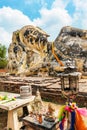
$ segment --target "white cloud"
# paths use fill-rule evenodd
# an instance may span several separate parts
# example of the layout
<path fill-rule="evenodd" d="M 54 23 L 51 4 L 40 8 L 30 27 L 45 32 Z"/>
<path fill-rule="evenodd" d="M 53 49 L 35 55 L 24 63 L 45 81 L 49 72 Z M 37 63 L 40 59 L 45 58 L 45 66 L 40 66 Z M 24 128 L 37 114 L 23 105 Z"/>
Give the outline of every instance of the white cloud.
<path fill-rule="evenodd" d="M 4 7 L 0 9 L 0 26 L 4 27 L 6 30 L 11 31 L 12 31 L 21 27 L 27 24 L 32 24 L 32 23 L 29 18 L 20 11 L 15 9 L 15 10 L 9 7 Z"/>
<path fill-rule="evenodd" d="M 0 9 L 0 34 L 2 33 L 2 35 L 0 35 L 0 41 L 0 42 L 4 44 L 8 47 L 9 43 L 11 43 L 12 33 L 13 31 L 17 30 L 26 25 L 32 24 L 40 27 L 50 35 L 49 41 L 50 40 L 54 41 L 56 37 L 57 37 L 60 30 L 63 26 L 71 25 L 72 23 L 72 19 L 65 8 L 66 2 L 65 4 L 62 0 L 55 0 L 53 3 L 52 7 L 50 9 L 44 8 L 46 7 L 40 9 L 39 11 L 41 16 L 39 17 L 41 18 L 36 18 L 32 21 L 30 20 L 28 16 L 25 15 L 20 11 L 16 9 L 13 9 L 9 7 L 4 7 Z M 44 0 L 41 1 L 44 2 Z M 67 1 L 69 0 L 65 0 Z M 59 1 L 59 3 L 57 2 Z"/>
<path fill-rule="evenodd" d="M 9 43 L 11 42 L 11 33 L 7 32 L 4 28 L 0 27 L 0 43 L 6 46 L 7 47 L 9 47 Z"/>
<path fill-rule="evenodd" d="M 81 0 L 83 1 L 79 0 L 73 0 L 73 2 L 75 6 L 77 11 L 82 11 L 87 10 L 87 0 Z"/>
<path fill-rule="evenodd" d="M 63 26 L 67 26 L 72 24 L 72 19 L 68 13 L 65 9 L 63 5 L 65 3 L 59 3 L 58 6 L 60 7 L 57 7 L 57 3 L 55 3 L 57 2 L 53 3 L 53 5 L 51 9 L 51 10 L 46 9 L 48 8 L 43 8 L 40 10 L 41 18 L 34 19 L 34 20 L 33 22 L 37 25 L 43 28 L 50 36 L 50 40 L 55 40 L 56 36 L 57 37 L 60 30 Z"/>
<path fill-rule="evenodd" d="M 19 29 L 25 25 L 29 24 L 33 24 L 32 23 L 28 17 L 24 15 L 21 11 L 11 9 L 10 7 L 4 7 L 0 9 L 0 43 L 5 44 L 8 48 L 8 46 L 11 42 L 12 35 L 13 31 L 17 31 L 15 30 Z"/>
<path fill-rule="evenodd" d="M 63 7 L 63 10 L 66 6 L 68 1 L 66 0 L 66 2 L 63 1 L 65 0 L 55 0 L 52 5 L 52 8 L 61 8 L 62 9 Z"/>
<path fill-rule="evenodd" d="M 85 29 L 87 29 L 87 12 L 86 14 L 87 10 L 87 0 L 81 0 L 83 1 L 79 0 L 73 0 L 74 5 L 76 10 L 75 11 L 74 15 L 73 24 L 74 24 L 80 28 Z"/>

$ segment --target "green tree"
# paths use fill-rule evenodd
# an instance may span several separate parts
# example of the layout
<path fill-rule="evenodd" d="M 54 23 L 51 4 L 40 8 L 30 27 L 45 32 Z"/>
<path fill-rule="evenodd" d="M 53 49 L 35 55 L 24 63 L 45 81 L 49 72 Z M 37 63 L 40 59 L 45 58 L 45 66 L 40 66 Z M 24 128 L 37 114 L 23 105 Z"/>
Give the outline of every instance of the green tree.
<path fill-rule="evenodd" d="M 0 44 L 0 68 L 5 68 L 7 65 L 7 60 L 6 55 L 7 47 L 6 49 L 5 45 Z"/>

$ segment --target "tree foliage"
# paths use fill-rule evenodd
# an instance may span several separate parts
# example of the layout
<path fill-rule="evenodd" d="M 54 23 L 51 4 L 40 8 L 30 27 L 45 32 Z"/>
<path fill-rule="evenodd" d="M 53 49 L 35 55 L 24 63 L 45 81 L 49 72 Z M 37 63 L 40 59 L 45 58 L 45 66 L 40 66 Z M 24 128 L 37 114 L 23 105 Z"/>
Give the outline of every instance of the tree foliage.
<path fill-rule="evenodd" d="M 6 56 L 6 49 L 5 45 L 1 45 L 0 43 L 0 56 L 1 58 L 5 58 Z"/>
<path fill-rule="evenodd" d="M 5 68 L 7 65 L 7 60 L 6 55 L 7 47 L 6 49 L 5 45 L 0 44 L 0 68 Z"/>

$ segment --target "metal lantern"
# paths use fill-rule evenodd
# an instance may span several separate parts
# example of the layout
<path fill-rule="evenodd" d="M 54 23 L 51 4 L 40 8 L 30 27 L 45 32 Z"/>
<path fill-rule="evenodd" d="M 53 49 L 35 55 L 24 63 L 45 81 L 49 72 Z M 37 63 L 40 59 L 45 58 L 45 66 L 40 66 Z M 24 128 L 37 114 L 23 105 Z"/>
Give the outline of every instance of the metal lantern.
<path fill-rule="evenodd" d="M 73 73 L 66 74 L 62 74 L 61 77 L 61 89 L 63 93 L 67 98 L 71 98 L 71 97 L 76 95 L 77 94 L 79 90 L 79 86 L 78 82 L 79 78 L 78 77 L 78 73 L 73 72 Z"/>
<path fill-rule="evenodd" d="M 80 73 L 76 72 L 76 68 L 74 66 L 70 66 L 72 65 L 68 63 L 67 67 L 65 68 L 64 73 L 61 74 L 61 88 L 63 95 L 67 97 L 69 99 L 71 99 L 76 96 L 79 90 L 79 82 L 78 84 L 79 80 L 79 74 Z"/>

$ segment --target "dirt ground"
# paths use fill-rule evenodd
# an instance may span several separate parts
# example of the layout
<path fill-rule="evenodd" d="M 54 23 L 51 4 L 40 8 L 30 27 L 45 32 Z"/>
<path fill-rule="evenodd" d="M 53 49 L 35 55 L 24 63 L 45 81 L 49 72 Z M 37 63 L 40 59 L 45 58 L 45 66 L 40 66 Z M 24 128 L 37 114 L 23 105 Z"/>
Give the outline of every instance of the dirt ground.
<path fill-rule="evenodd" d="M 0 130 L 4 130 L 5 126 L 6 128 L 7 122 L 7 111 L 2 110 L 4 111 L 2 111 L 0 108 Z M 58 115 L 58 112 L 61 106 L 62 105 L 51 103 L 52 102 L 46 102 L 44 101 L 43 103 L 46 109 L 47 107 L 48 109 L 48 104 L 50 103 L 55 110 L 56 111 L 56 115 Z M 22 114 L 22 109 L 20 109 L 22 108 L 18 109 L 18 115 L 21 116 Z M 83 119 L 87 127 L 87 117 L 84 117 Z M 29 108 L 30 108 L 30 107 L 29 106 Z"/>

